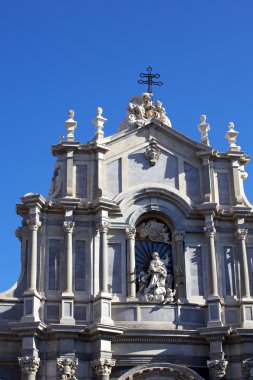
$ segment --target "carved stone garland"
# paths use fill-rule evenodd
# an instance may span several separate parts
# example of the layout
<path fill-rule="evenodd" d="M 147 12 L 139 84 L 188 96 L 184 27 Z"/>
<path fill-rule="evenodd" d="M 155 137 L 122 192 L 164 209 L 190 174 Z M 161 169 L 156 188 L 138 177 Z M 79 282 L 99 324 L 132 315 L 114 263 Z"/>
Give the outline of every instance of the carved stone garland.
<path fill-rule="evenodd" d="M 75 375 L 75 371 L 77 367 L 78 363 L 78 359 L 74 358 L 59 358 L 61 359 L 57 359 L 57 366 L 60 372 L 63 372 L 58 377 L 59 380 L 77 380 L 76 376 Z"/>
<path fill-rule="evenodd" d="M 40 359 L 38 357 L 34 356 L 26 356 L 24 357 L 19 357 L 18 360 L 19 364 L 21 368 L 21 372 L 24 374 L 36 374 L 39 368 L 40 363 Z"/>
<path fill-rule="evenodd" d="M 225 375 L 227 370 L 228 362 L 227 360 L 223 359 L 219 360 L 217 359 L 215 360 L 211 360 L 207 361 L 207 366 L 211 371 L 215 378 L 220 379 L 218 378 L 223 378 Z"/>
<path fill-rule="evenodd" d="M 104 375 L 108 375 L 110 376 L 112 369 L 113 366 L 115 366 L 116 360 L 112 359 L 96 359 L 92 361 L 91 360 L 91 364 L 94 369 L 95 373 L 99 376 Z"/>

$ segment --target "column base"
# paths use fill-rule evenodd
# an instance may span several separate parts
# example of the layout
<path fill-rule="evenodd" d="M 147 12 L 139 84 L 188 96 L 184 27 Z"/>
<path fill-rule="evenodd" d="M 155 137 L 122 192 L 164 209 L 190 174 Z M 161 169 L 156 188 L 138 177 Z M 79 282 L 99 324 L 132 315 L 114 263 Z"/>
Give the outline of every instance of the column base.
<path fill-rule="evenodd" d="M 245 303 L 245 298 L 241 306 L 241 323 L 242 327 L 248 328 L 252 328 L 253 326 L 253 301 L 249 302 L 249 300 L 248 299 Z"/>
<path fill-rule="evenodd" d="M 98 323 L 108 325 L 114 325 L 114 321 L 111 318 L 111 305 L 112 295 L 111 293 L 107 293 L 102 291 L 99 294 L 95 299 L 93 305 L 93 319 L 95 323 Z"/>
<path fill-rule="evenodd" d="M 42 319 L 40 319 L 39 311 L 40 307 L 41 299 L 40 295 L 35 291 L 35 292 L 30 293 L 30 290 L 27 290 L 24 294 L 24 313 L 22 319 L 21 317 L 21 322 L 38 322 Z"/>
<path fill-rule="evenodd" d="M 65 297 L 65 295 L 63 299 L 62 297 L 62 302 L 61 315 L 60 324 L 69 325 L 75 325 L 74 312 L 74 300 L 69 296 Z"/>
<path fill-rule="evenodd" d="M 207 326 L 210 327 L 219 327 L 223 326 L 223 323 L 221 317 L 221 308 L 220 299 L 218 298 L 213 298 L 211 301 L 210 297 L 207 302 L 208 302 L 208 321 Z"/>

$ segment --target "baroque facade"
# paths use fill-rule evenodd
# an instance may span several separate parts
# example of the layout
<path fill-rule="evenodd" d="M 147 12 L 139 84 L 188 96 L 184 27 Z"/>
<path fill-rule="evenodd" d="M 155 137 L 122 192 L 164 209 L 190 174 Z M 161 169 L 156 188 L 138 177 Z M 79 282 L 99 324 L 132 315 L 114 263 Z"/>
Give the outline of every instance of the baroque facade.
<path fill-rule="evenodd" d="M 25 194 L 17 206 L 17 212 L 23 220 L 15 235 L 20 239 L 22 270 L 18 282 L 9 290 L 0 294 L 0 380 L 68 380 L 100 380 L 160 379 L 175 380 L 228 379 L 232 380 L 253 379 L 253 210 L 244 193 L 243 181 L 247 176 L 245 168 L 249 158 L 236 143 L 237 135 L 233 123 L 229 123 L 227 152 L 221 153 L 210 146 L 208 135 L 210 128 L 203 114 L 198 128 L 201 135 L 201 142 L 193 141 L 173 128 L 160 101 L 153 102 L 148 92 L 139 97 L 133 97 L 129 103 L 126 116 L 116 134 L 105 138 L 103 129 L 106 121 L 100 107 L 93 122 L 96 127 L 95 139 L 85 144 L 75 141 L 74 134 L 77 124 L 72 110 L 66 123 L 67 139 L 51 147 L 56 161 L 48 198 L 32 193 Z"/>

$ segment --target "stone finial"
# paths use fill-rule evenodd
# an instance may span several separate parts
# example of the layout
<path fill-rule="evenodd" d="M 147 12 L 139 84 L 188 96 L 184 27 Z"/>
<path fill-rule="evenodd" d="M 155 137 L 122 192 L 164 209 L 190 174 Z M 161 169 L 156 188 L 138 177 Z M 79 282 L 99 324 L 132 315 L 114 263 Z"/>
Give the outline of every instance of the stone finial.
<path fill-rule="evenodd" d="M 97 114 L 96 118 L 92 120 L 92 123 L 96 126 L 96 130 L 95 139 L 98 140 L 102 139 L 104 137 L 104 133 L 103 129 L 104 127 L 104 123 L 108 120 L 102 116 L 103 110 L 101 107 L 98 107 L 97 110 Z"/>
<path fill-rule="evenodd" d="M 234 129 L 235 127 L 233 122 L 229 122 L 228 126 L 229 130 L 226 134 L 225 137 L 228 141 L 229 143 L 229 151 L 239 151 L 241 150 L 240 146 L 237 145 L 236 142 L 237 137 L 239 133 Z"/>
<path fill-rule="evenodd" d="M 198 126 L 198 130 L 200 131 L 201 135 L 201 142 L 204 144 L 209 146 L 210 145 L 208 137 L 208 132 L 210 131 L 210 127 L 208 123 L 206 123 L 206 115 L 201 115 L 200 118 L 201 122 Z"/>
<path fill-rule="evenodd" d="M 65 127 L 67 130 L 67 141 L 74 141 L 74 132 L 77 126 L 77 122 L 74 119 L 74 112 L 73 110 L 69 110 L 68 115 L 68 119 L 65 123 Z"/>

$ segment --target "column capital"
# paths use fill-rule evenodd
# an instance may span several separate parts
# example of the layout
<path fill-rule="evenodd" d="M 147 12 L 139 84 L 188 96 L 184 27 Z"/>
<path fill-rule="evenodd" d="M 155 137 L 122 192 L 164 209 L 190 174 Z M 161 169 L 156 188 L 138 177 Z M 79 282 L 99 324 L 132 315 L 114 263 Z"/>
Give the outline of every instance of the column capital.
<path fill-rule="evenodd" d="M 185 233 L 185 231 L 177 231 L 173 234 L 173 238 L 174 242 L 181 241 L 185 240 L 184 239 Z"/>
<path fill-rule="evenodd" d="M 78 365 L 78 359 L 76 358 L 57 358 L 57 366 L 59 370 L 61 373 L 58 378 L 60 380 L 66 380 L 68 379 L 73 380 L 77 380 L 76 376 L 75 375 L 75 371 Z"/>
<path fill-rule="evenodd" d="M 249 379 L 249 380 L 253 380 L 253 357 L 247 359 L 242 362 L 242 368 L 245 374 Z"/>
<path fill-rule="evenodd" d="M 109 375 L 110 377 L 111 371 L 113 366 L 115 366 L 116 360 L 112 359 L 96 359 L 90 362 L 95 371 L 96 375 Z"/>
<path fill-rule="evenodd" d="M 136 232 L 136 228 L 134 227 L 128 227 L 130 228 L 126 228 L 126 235 L 128 239 L 135 239 Z"/>
<path fill-rule="evenodd" d="M 18 357 L 18 361 L 21 368 L 21 372 L 24 374 L 36 374 L 39 368 L 40 362 L 40 361 L 39 357 L 35 356 L 26 356 L 22 357 Z"/>
<path fill-rule="evenodd" d="M 213 226 L 204 226 L 204 231 L 206 236 L 208 237 L 212 237 L 214 238 L 216 234 L 216 228 Z"/>
<path fill-rule="evenodd" d="M 27 221 L 28 226 L 31 231 L 38 231 L 38 230 L 41 226 L 41 222 L 39 220 L 36 216 L 30 216 L 28 220 Z"/>
<path fill-rule="evenodd" d="M 108 231 L 110 227 L 110 225 L 109 221 L 99 221 L 101 222 L 97 222 L 96 225 L 97 230 L 101 233 L 108 233 Z"/>
<path fill-rule="evenodd" d="M 71 235 L 74 231 L 75 226 L 75 222 L 73 221 L 64 221 L 63 224 L 64 231 L 67 233 L 71 233 Z"/>
<path fill-rule="evenodd" d="M 239 228 L 235 233 L 235 235 L 237 240 L 246 240 L 246 238 L 248 234 L 248 229 L 243 228 Z"/>
<path fill-rule="evenodd" d="M 207 366 L 211 371 L 213 374 L 215 378 L 223 378 L 225 375 L 227 370 L 228 362 L 228 361 L 224 359 L 219 359 L 221 360 L 215 359 L 217 360 L 208 360 L 207 362 Z"/>

